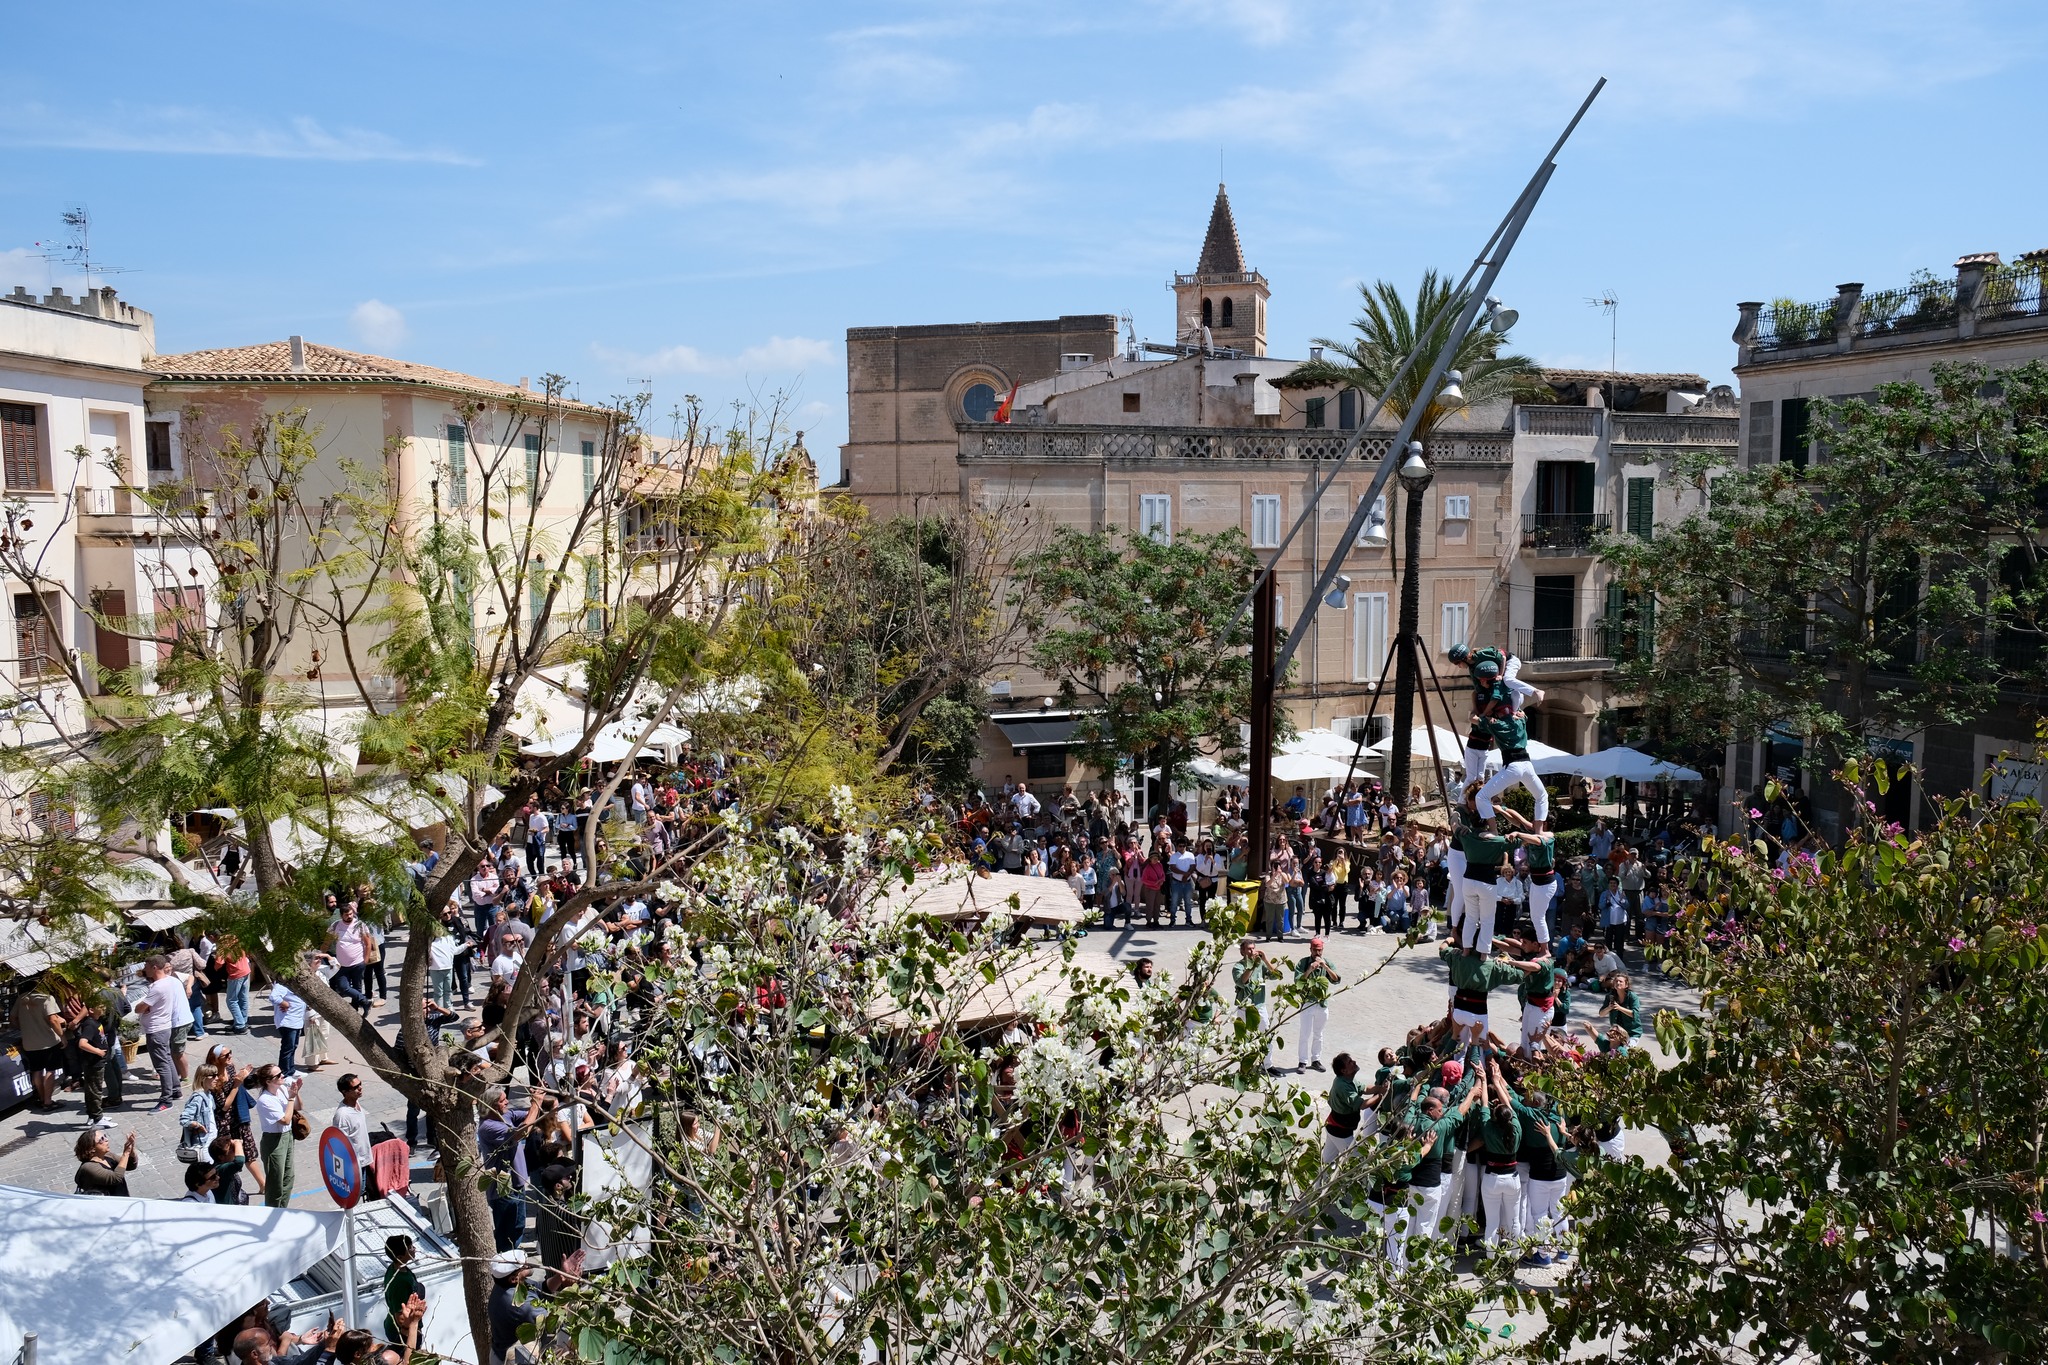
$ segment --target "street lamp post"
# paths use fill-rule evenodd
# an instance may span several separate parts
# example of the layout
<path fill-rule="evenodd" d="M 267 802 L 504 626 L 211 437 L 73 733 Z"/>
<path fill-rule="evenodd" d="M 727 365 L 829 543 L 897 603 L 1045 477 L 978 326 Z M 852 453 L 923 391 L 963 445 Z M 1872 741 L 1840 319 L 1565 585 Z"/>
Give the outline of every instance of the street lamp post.
<path fill-rule="evenodd" d="M 1420 684 L 1419 565 L 1424 494 L 1434 479 L 1419 442 L 1412 442 L 1397 476 L 1406 493 L 1403 553 L 1404 562 L 1397 644 L 1393 740 L 1389 776 L 1390 797 L 1405 810 L 1409 807 L 1415 703 Z"/>

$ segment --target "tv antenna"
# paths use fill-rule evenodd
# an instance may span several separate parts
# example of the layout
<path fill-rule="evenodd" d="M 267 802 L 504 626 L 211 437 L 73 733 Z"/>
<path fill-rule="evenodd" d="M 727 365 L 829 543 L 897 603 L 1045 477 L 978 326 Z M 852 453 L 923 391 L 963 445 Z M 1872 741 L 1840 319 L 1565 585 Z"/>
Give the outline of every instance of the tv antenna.
<path fill-rule="evenodd" d="M 61 216 L 65 231 L 62 240 L 36 242 L 46 263 L 69 266 L 82 273 L 87 291 L 94 287 L 94 277 L 128 272 L 128 268 L 97 263 L 92 259 L 90 239 L 91 221 L 89 209 L 81 204 L 65 209 Z"/>
<path fill-rule="evenodd" d="M 1126 338 L 1126 353 L 1129 358 L 1136 359 L 1139 354 L 1139 343 L 1136 334 L 1133 314 L 1128 310 L 1119 314 L 1119 320 L 1123 325 Z"/>
<path fill-rule="evenodd" d="M 1586 300 L 1588 306 L 1601 310 L 1607 315 L 1610 321 L 1610 373 L 1618 372 L 1617 355 L 1618 318 L 1619 299 L 1611 289 L 1596 297 L 1591 297 Z"/>

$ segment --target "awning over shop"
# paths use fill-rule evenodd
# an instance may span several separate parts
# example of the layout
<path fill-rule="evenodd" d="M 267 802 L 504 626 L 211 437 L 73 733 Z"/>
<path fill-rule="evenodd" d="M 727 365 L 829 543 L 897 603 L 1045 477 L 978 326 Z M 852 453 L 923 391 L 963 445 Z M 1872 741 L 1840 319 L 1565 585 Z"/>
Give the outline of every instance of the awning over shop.
<path fill-rule="evenodd" d="M 1069 713 L 1023 713 L 992 716 L 992 720 L 1003 732 L 1014 750 L 1021 751 L 1037 748 L 1064 747 L 1071 742 L 1078 718 Z"/>
<path fill-rule="evenodd" d="M 38 1365 L 169 1365 L 338 1247 L 345 1215 L 152 1199 L 64 1195 L 0 1185 L 0 1361 L 16 1358 L 25 1329 L 38 1333 Z"/>

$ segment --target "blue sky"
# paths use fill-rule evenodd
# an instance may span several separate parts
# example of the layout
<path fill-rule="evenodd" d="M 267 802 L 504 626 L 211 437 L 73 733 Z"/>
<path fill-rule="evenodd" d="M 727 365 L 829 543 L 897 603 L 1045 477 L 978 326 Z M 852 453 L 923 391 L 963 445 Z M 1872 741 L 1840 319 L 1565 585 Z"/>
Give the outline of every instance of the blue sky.
<path fill-rule="evenodd" d="M 1192 268 L 1222 160 L 1248 259 L 1272 281 L 1271 350 L 1291 356 L 1350 321 L 1359 280 L 1462 268 L 1596 75 L 1611 82 L 1572 144 L 1498 291 L 1523 313 L 1516 344 L 1550 364 L 1606 367 L 1609 323 L 1585 299 L 1615 293 L 1622 368 L 1697 371 L 1725 381 L 1738 299 L 1829 296 L 1840 280 L 1886 285 L 1970 251 L 2048 248 L 2037 101 L 2048 11 L 2033 4 L 1317 3 L 1293 0 L 1001 4 L 393 4 L 362 0 L 343 7 L 98 5 L 89 25 L 50 5 L 10 17 L 17 62 L 0 100 L 0 145 L 12 188 L 0 203 L 0 284 L 66 282 L 36 251 L 68 204 L 90 205 L 97 256 L 132 271 L 109 281 L 156 316 L 163 351 L 306 337 L 509 380 L 559 370 L 592 399 L 651 383 L 661 409 L 692 392 L 716 404 L 794 386 L 808 443 L 831 473 L 845 429 L 843 333 L 850 326 L 1132 312 L 1141 336 L 1171 333 L 1170 273 Z"/>

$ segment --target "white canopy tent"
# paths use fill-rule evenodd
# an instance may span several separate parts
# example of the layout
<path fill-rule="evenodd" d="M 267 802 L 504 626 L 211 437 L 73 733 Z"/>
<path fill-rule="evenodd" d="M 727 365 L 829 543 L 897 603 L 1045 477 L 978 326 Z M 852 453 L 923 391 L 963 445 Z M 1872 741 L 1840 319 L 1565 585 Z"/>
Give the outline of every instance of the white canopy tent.
<path fill-rule="evenodd" d="M 15 1360 L 24 1331 L 38 1335 L 37 1365 L 168 1365 L 335 1250 L 342 1243 L 344 1215 L 152 1199 L 64 1195 L 0 1185 L 0 1360 Z"/>
<path fill-rule="evenodd" d="M 1081 924 L 1088 918 L 1077 895 L 1064 879 L 997 872 L 986 874 L 956 871 L 923 877 L 907 887 L 890 886 L 869 905 L 870 913 L 893 917 L 917 912 L 943 920 L 978 917 L 1000 912 L 1027 924 Z M 1018 901 L 1015 909 L 1010 906 L 1012 896 Z"/>
<path fill-rule="evenodd" d="M 1446 763 L 1462 761 L 1464 738 L 1440 726 L 1418 726 L 1411 731 L 1410 742 L 1411 755 L 1430 756 L 1433 736 L 1437 757 Z M 1379 756 L 1391 755 L 1394 745 L 1394 736 L 1390 734 L 1370 745 L 1367 752 Z"/>
<path fill-rule="evenodd" d="M 1695 770 L 1664 761 L 1627 746 L 1617 746 L 1583 755 L 1560 754 L 1550 757 L 1535 759 L 1534 765 L 1538 774 L 1572 773 L 1596 780 L 1615 779 L 1638 782 L 1663 781 L 1698 781 L 1702 775 Z"/>
<path fill-rule="evenodd" d="M 621 719 L 602 728 L 593 740 L 586 756 L 593 763 L 614 763 L 624 760 L 632 750 L 633 743 L 647 727 L 645 722 Z M 673 759 L 674 750 L 690 741 L 690 732 L 683 727 L 664 723 L 653 727 L 639 753 L 643 756 Z M 553 757 L 571 752 L 583 739 L 582 729 L 559 731 L 546 739 L 538 739 L 521 747 L 521 752 L 530 756 Z"/>
<path fill-rule="evenodd" d="M 1209 757 L 1197 756 L 1188 765 L 1196 784 L 1204 788 L 1227 787 L 1240 788 L 1248 786 L 1248 777 L 1243 773 L 1232 769 Z M 1144 770 L 1143 776 L 1148 780 L 1158 778 L 1159 770 L 1155 767 Z"/>

